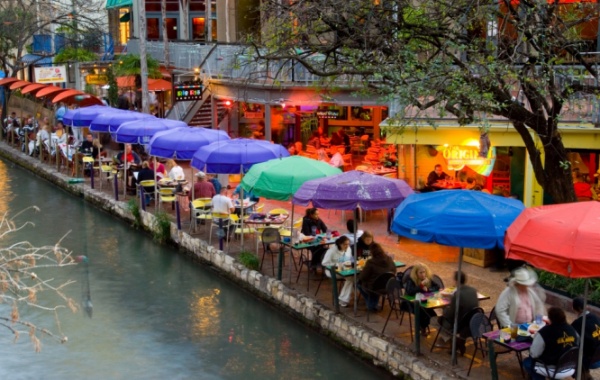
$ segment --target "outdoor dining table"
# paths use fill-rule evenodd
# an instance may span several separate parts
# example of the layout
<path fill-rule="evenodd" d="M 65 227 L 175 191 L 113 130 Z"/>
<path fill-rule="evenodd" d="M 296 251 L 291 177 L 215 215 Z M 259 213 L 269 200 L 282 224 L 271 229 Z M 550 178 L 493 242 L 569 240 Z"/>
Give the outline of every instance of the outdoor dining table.
<path fill-rule="evenodd" d="M 249 226 L 260 227 L 260 226 L 267 227 L 274 225 L 279 226 L 285 223 L 289 216 L 289 215 L 285 214 L 274 217 L 269 216 L 265 215 L 261 217 L 256 217 L 257 214 L 251 214 L 244 220 L 244 224 Z M 259 235 L 257 230 L 256 239 L 256 252 L 258 255 L 258 247 Z"/>
<path fill-rule="evenodd" d="M 496 344 L 509 350 L 515 352 L 517 358 L 520 366 L 522 376 L 525 378 L 526 376 L 524 371 L 523 364 L 522 352 L 529 350 L 533 342 L 529 340 L 520 342 L 515 339 L 513 339 L 508 343 L 499 340 L 500 330 L 495 330 L 483 334 L 483 336 L 486 340 L 491 341 Z M 490 355 L 490 365 L 495 369 L 495 355 Z"/>
<path fill-rule="evenodd" d="M 327 240 L 326 235 L 322 234 L 317 236 L 322 238 L 316 238 L 311 240 L 307 242 L 302 242 L 293 244 L 290 237 L 286 237 L 282 239 L 281 244 L 286 247 L 290 248 L 291 260 L 293 260 L 293 250 L 301 251 L 305 249 L 308 250 L 311 248 L 320 246 L 327 247 L 335 242 L 338 237 L 332 237 Z M 280 263 L 282 263 L 283 256 L 280 253 Z M 291 281 L 291 261 L 290 263 L 290 283 Z"/>
<path fill-rule="evenodd" d="M 395 168 L 366 168 L 364 169 L 359 167 L 355 170 L 365 172 L 371 174 L 383 176 L 387 174 L 393 174 L 397 173 L 397 169 Z"/>
<path fill-rule="evenodd" d="M 457 181 L 437 181 L 430 186 L 433 188 L 439 190 L 461 189 L 465 188 L 466 184 L 466 183 L 461 182 Z"/>
<path fill-rule="evenodd" d="M 363 267 L 354 267 L 346 269 L 339 271 L 337 271 L 335 267 L 326 267 L 331 273 L 337 273 L 331 276 L 332 284 L 332 293 L 334 308 L 336 313 L 340 313 L 337 287 L 337 275 L 340 275 L 342 278 L 352 277 L 356 274 L 360 273 Z M 401 268 L 407 266 L 402 262 L 398 261 L 394 261 L 396 269 Z"/>

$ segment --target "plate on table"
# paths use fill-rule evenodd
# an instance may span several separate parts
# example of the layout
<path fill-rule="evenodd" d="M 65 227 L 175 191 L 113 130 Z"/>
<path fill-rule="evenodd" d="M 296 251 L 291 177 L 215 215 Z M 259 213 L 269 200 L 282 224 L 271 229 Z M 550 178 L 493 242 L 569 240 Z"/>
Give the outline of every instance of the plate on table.
<path fill-rule="evenodd" d="M 545 326 L 545 323 L 543 321 L 541 325 L 540 323 L 539 325 L 534 323 L 530 324 L 527 330 L 528 334 L 529 332 L 531 336 L 532 335 L 536 334 L 539 330 L 540 329 Z"/>
<path fill-rule="evenodd" d="M 455 287 L 449 287 L 440 291 L 440 295 L 441 295 L 444 297 L 450 297 L 455 293 L 456 289 Z"/>

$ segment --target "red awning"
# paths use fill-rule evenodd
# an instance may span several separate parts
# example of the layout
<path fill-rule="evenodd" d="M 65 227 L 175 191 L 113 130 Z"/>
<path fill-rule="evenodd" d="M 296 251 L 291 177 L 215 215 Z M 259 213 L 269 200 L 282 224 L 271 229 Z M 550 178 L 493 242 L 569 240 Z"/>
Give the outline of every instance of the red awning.
<path fill-rule="evenodd" d="M 78 95 L 85 95 L 85 93 L 81 92 L 82 91 L 71 89 L 69 89 L 60 93 L 59 93 L 53 98 L 52 103 L 56 103 L 73 96 Z"/>
<path fill-rule="evenodd" d="M 172 90 L 172 83 L 163 79 L 148 79 L 148 90 L 151 91 L 167 91 Z"/>
<path fill-rule="evenodd" d="M 5 78 L 1 80 L 0 81 L 0 86 L 5 86 L 7 85 L 15 82 L 20 81 L 20 79 L 12 77 L 8 77 L 10 78 Z"/>
<path fill-rule="evenodd" d="M 65 89 L 55 86 L 49 86 L 44 89 L 41 89 L 38 93 L 37 91 L 36 97 L 38 98 L 46 96 L 62 91 L 68 90 L 69 89 Z"/>
<path fill-rule="evenodd" d="M 31 84 L 25 87 L 21 88 L 21 94 L 33 93 L 38 91 L 48 86 L 44 84 L 39 84 L 35 83 L 37 84 Z"/>
<path fill-rule="evenodd" d="M 18 82 L 14 82 L 8 87 L 12 90 L 14 90 L 22 88 L 32 84 L 34 84 L 28 81 L 16 81 Z"/>
<path fill-rule="evenodd" d="M 128 76 L 116 77 L 117 85 L 119 87 L 135 87 L 135 76 L 131 75 Z"/>

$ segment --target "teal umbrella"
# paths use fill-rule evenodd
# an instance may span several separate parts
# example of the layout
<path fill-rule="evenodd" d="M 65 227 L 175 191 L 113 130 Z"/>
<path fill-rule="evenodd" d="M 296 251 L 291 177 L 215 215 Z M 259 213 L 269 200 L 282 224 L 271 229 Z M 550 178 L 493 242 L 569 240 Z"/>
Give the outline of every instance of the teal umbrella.
<path fill-rule="evenodd" d="M 300 156 L 292 156 L 279 159 L 274 159 L 258 164 L 253 165 L 245 175 L 242 181 L 242 186 L 245 191 L 252 191 L 253 194 L 270 199 L 279 200 L 286 200 L 293 196 L 303 183 L 310 180 L 336 175 L 341 173 L 340 169 L 332 167 L 328 163 Z"/>

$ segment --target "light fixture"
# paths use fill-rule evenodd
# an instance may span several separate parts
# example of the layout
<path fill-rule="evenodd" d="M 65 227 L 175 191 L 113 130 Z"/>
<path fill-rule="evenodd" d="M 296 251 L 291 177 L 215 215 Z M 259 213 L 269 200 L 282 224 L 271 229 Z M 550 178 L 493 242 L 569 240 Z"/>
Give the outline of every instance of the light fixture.
<path fill-rule="evenodd" d="M 225 102 L 225 106 L 227 107 L 231 107 L 232 103 L 230 100 L 226 100 Z"/>

